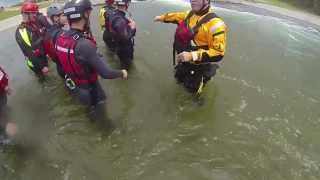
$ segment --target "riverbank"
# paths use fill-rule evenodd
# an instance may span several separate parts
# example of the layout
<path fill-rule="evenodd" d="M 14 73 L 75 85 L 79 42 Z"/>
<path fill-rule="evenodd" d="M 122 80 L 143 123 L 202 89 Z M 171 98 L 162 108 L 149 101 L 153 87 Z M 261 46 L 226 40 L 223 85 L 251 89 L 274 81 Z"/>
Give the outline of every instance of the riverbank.
<path fill-rule="evenodd" d="M 4 9 L 4 10 L 0 12 L 0 21 L 3 20 L 16 16 L 20 14 L 20 5 L 16 5 L 9 7 Z M 49 6 L 52 2 L 52 0 L 48 1 L 40 2 L 38 4 L 40 8 L 44 8 Z"/>
<path fill-rule="evenodd" d="M 320 27 L 320 16 L 309 12 L 294 8 L 294 7 L 289 5 L 284 7 L 281 7 L 270 4 L 271 1 L 264 0 L 218 0 L 214 1 L 219 5 L 220 4 L 225 4 L 224 7 L 226 7 L 231 6 L 227 4 L 239 5 L 243 5 L 259 9 L 261 10 L 265 10 L 264 15 L 268 15 L 268 10 L 271 14 L 275 14 L 273 13 L 279 14 L 279 17 L 286 17 L 291 20 L 297 19 L 298 20 L 302 22 L 306 22 Z"/>
<path fill-rule="evenodd" d="M 264 15 L 273 14 L 279 14 L 279 17 L 287 17 L 291 20 L 297 19 L 302 22 L 306 22 L 320 27 L 320 16 L 304 11 L 296 9 L 292 6 L 288 5 L 283 5 L 279 4 L 272 5 L 273 0 L 238 0 L 216 0 L 215 2 L 218 6 L 222 4 L 223 7 L 232 9 L 236 5 L 243 5 L 259 9 L 257 12 L 260 10 L 265 10 Z M 13 7 L 8 11 L 0 12 L 0 31 L 7 28 L 7 24 L 14 24 L 19 21 L 19 16 L 17 16 L 20 12 L 19 7 Z M 96 5 L 103 3 L 103 0 L 92 0 L 92 3 Z M 46 7 L 50 4 L 50 0 L 49 2 L 44 2 L 40 3 L 40 7 Z M 8 27 L 9 29 L 12 25 Z"/>

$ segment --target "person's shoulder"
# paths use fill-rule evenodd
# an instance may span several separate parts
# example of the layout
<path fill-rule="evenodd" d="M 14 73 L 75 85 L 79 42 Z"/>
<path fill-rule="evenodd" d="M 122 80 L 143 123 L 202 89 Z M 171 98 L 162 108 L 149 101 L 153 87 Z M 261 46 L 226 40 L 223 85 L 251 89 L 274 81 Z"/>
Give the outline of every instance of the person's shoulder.
<path fill-rule="evenodd" d="M 21 34 L 23 30 L 24 32 L 25 30 L 28 31 L 27 27 L 23 24 L 22 23 L 18 25 L 15 32 L 17 34 Z"/>
<path fill-rule="evenodd" d="M 27 27 L 25 25 L 24 23 L 20 23 L 17 27 L 16 30 L 22 29 Z"/>
<path fill-rule="evenodd" d="M 220 17 L 216 14 L 212 12 L 210 13 L 214 14 L 212 18 L 206 23 L 207 28 L 209 29 L 212 34 L 213 32 L 213 34 L 218 32 L 225 31 L 225 30 L 227 27 L 227 26 L 222 18 Z"/>
<path fill-rule="evenodd" d="M 96 48 L 90 40 L 82 37 L 81 37 L 77 40 L 77 44 L 75 48 L 78 52 L 79 53 L 84 53 L 95 50 Z"/>

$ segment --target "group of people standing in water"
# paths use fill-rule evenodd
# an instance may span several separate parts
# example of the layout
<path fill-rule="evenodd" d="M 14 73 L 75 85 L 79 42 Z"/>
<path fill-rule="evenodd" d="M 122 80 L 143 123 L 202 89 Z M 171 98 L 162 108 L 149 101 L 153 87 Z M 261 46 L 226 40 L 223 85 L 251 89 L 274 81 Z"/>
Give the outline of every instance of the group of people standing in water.
<path fill-rule="evenodd" d="M 112 69 L 106 64 L 106 59 L 98 52 L 97 44 L 90 27 L 90 18 L 93 7 L 90 0 L 69 0 L 64 5 L 52 4 L 47 9 L 47 17 L 39 12 L 39 6 L 31 0 L 22 3 L 21 11 L 22 21 L 15 33 L 16 40 L 25 57 L 26 63 L 38 78 L 40 82 L 44 82 L 49 73 L 49 61 L 53 61 L 60 76 L 69 92 L 78 98 L 90 111 L 105 103 L 106 97 L 105 93 L 99 82 L 99 76 L 105 79 L 112 79 L 121 78 L 126 79 L 134 58 L 134 38 L 136 34 L 136 23 L 127 11 L 132 0 L 106 0 L 105 5 L 100 9 L 99 16 L 100 25 L 103 32 L 103 40 L 110 51 L 116 53 L 120 61 L 120 70 Z M 224 22 L 212 9 L 209 0 L 190 0 L 192 9 L 184 12 L 168 13 L 154 18 L 154 22 L 172 23 L 177 25 L 174 40 L 172 54 L 176 80 L 192 93 L 201 94 L 203 88 L 215 74 L 224 56 L 226 44 L 227 27 Z M 2 111 L 7 102 L 7 94 L 11 93 L 8 83 L 8 77 L 5 71 L 0 68 L 0 107 Z M 10 123 L 6 123 L 0 126 L 6 136 L 12 136 L 17 129 Z"/>

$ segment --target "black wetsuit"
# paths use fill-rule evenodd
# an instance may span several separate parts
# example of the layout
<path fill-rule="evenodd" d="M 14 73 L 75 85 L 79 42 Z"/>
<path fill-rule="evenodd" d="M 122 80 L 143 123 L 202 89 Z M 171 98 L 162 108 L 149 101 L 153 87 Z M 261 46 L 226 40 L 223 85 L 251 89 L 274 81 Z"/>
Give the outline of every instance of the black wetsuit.
<path fill-rule="evenodd" d="M 122 71 L 118 70 L 114 70 L 108 67 L 103 56 L 97 53 L 97 48 L 93 46 L 92 42 L 88 39 L 84 38 L 80 38 L 78 41 L 76 46 L 74 50 L 75 58 L 80 64 L 87 65 L 96 71 L 98 75 L 105 79 L 113 79 L 118 78 L 123 76 Z M 105 94 L 98 80 L 94 82 L 87 85 L 78 86 L 78 87 L 72 91 L 77 95 L 82 103 L 86 105 L 93 106 L 97 105 L 99 103 L 103 102 L 106 98 Z M 67 34 L 73 35 L 78 33 L 80 37 L 84 35 L 81 32 L 73 29 L 65 33 Z"/>
<path fill-rule="evenodd" d="M 44 50 L 43 43 L 43 37 L 41 32 L 34 27 L 31 26 L 24 23 L 21 23 L 18 27 L 16 31 L 15 36 L 17 42 L 25 57 L 27 57 L 27 60 L 31 62 L 32 66 L 28 62 L 28 66 L 41 80 L 44 77 L 42 71 L 43 68 L 48 66 L 48 61 Z M 23 38 L 21 32 L 20 34 L 20 30 L 25 30 L 27 31 L 27 35 L 30 42 L 30 46 Z"/>
<path fill-rule="evenodd" d="M 111 31 L 113 35 L 114 40 L 116 41 L 117 47 L 117 54 L 120 60 L 121 66 L 121 68 L 128 69 L 130 64 L 132 63 L 134 50 L 134 37 L 136 33 L 136 29 L 130 29 L 132 28 L 128 25 L 129 21 L 126 17 L 126 13 L 123 11 L 116 9 L 110 18 L 111 27 Z"/>

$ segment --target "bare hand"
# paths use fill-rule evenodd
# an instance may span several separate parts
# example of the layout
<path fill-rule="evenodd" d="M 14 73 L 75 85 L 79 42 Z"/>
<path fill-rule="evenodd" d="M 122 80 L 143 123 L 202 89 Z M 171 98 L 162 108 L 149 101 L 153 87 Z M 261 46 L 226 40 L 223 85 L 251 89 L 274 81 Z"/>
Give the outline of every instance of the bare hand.
<path fill-rule="evenodd" d="M 124 70 L 121 70 L 123 74 L 123 79 L 127 79 L 128 75 L 128 74 L 127 70 L 123 69 Z"/>
<path fill-rule="evenodd" d="M 154 22 L 160 22 L 161 21 L 161 17 L 159 16 L 155 16 L 154 18 Z"/>
<path fill-rule="evenodd" d="M 10 95 L 12 94 L 12 89 L 10 87 L 6 87 L 5 90 L 9 96 Z"/>
<path fill-rule="evenodd" d="M 10 137 L 14 137 L 16 135 L 17 131 L 17 127 L 15 123 L 11 123 L 9 122 L 6 126 L 6 134 Z"/>
<path fill-rule="evenodd" d="M 190 62 L 192 60 L 192 56 L 191 52 L 185 52 L 185 51 L 177 55 L 177 58 L 179 62 Z"/>
<path fill-rule="evenodd" d="M 48 67 L 43 67 L 42 69 L 42 73 L 45 75 L 47 75 L 49 71 Z"/>
<path fill-rule="evenodd" d="M 129 25 L 131 29 L 136 29 L 136 25 L 135 21 L 131 20 L 130 20 L 129 24 L 127 25 Z"/>

